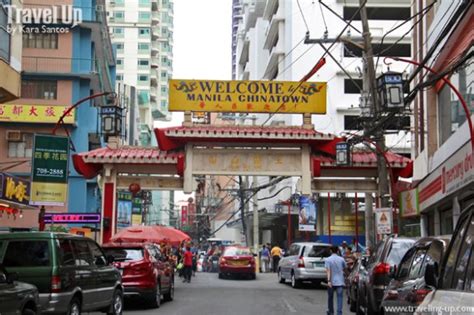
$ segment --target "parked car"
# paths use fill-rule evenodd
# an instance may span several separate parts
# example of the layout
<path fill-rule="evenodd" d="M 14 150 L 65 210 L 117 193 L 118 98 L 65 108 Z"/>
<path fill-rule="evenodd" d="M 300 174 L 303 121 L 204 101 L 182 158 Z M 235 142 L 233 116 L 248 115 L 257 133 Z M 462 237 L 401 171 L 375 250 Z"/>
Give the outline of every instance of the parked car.
<path fill-rule="evenodd" d="M 219 278 L 221 279 L 228 276 L 234 276 L 236 275 L 249 277 L 251 279 L 256 279 L 256 267 L 254 255 L 248 247 L 238 246 L 227 246 L 219 260 Z"/>
<path fill-rule="evenodd" d="M 358 300 L 362 297 L 358 294 L 360 284 L 364 279 L 366 275 L 366 271 L 362 263 L 362 258 L 358 258 L 355 263 L 352 270 L 348 276 L 346 282 L 347 286 L 346 286 L 348 301 L 349 306 L 350 304 L 350 311 L 354 312 L 358 309 L 360 309 L 359 305 L 362 303 Z M 358 312 L 362 314 L 361 310 Z"/>
<path fill-rule="evenodd" d="M 277 271 L 279 282 L 284 283 L 289 279 L 293 288 L 297 288 L 301 286 L 304 280 L 319 284 L 327 278 L 325 267 L 325 259 L 331 255 L 330 244 L 310 242 L 304 242 L 302 243 L 293 243 L 290 247 L 288 252 L 279 262 Z"/>
<path fill-rule="evenodd" d="M 114 259 L 114 265 L 119 269 L 122 274 L 122 281 L 124 288 L 124 293 L 125 297 L 138 296 L 145 298 L 151 307 L 160 307 L 162 298 L 166 301 L 171 301 L 174 297 L 174 268 L 161 253 L 158 247 L 152 244 L 142 243 L 109 243 L 103 245 L 104 250 L 107 255 L 111 255 Z"/>
<path fill-rule="evenodd" d="M 425 278 L 426 285 L 432 287 L 433 291 L 427 295 L 423 301 L 418 307 L 415 313 L 416 315 L 461 314 L 472 314 L 474 307 L 474 218 L 474 203 L 463 211 L 458 220 L 457 225 L 447 249 L 438 272 L 438 269 L 435 263 L 426 265 Z"/>
<path fill-rule="evenodd" d="M 78 314 L 89 311 L 102 311 L 108 314 L 122 314 L 123 304 L 123 290 L 120 273 L 109 261 L 98 244 L 89 238 L 62 233 L 40 232 L 19 232 L 21 233 L 0 234 L 0 261 L 9 272 L 17 272 L 20 280 L 34 285 L 38 288 L 41 308 L 42 313 Z"/>
<path fill-rule="evenodd" d="M 397 268 L 393 270 L 393 279 L 387 288 L 381 304 L 384 309 L 384 315 L 395 314 L 413 314 L 417 306 L 423 301 L 425 297 L 433 289 L 425 285 L 424 277 L 427 264 L 435 264 L 439 266 L 449 241 L 449 237 L 440 237 L 426 237 L 419 240 L 413 246 L 404 256 Z M 398 306 L 404 309 L 394 308 Z"/>
<path fill-rule="evenodd" d="M 381 314 L 381 302 L 384 295 L 384 292 L 391 280 L 390 273 L 391 269 L 396 265 L 398 265 L 405 254 L 415 243 L 414 239 L 392 236 L 388 236 L 377 244 L 373 253 L 368 259 L 363 259 L 362 262 L 367 273 L 366 277 L 360 283 L 358 292 L 360 296 L 360 307 L 364 308 L 366 314 Z"/>
<path fill-rule="evenodd" d="M 8 273 L 2 265 L 0 265 L 0 314 L 7 315 L 14 315 L 18 314 L 25 315 L 34 315 L 39 314 L 39 298 L 38 289 L 33 285 L 17 281 L 19 275 L 15 273 Z"/>

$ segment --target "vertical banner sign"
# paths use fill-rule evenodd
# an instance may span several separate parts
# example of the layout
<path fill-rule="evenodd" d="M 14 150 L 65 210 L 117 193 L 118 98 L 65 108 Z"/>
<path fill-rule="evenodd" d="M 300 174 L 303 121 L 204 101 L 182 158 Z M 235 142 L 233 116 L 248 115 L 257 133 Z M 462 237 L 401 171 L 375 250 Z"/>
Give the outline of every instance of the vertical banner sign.
<path fill-rule="evenodd" d="M 417 216 L 420 214 L 418 194 L 418 188 L 415 188 L 410 190 L 402 192 L 399 194 L 400 198 L 399 205 L 400 203 L 400 210 L 403 218 L 404 217 L 412 217 Z"/>
<path fill-rule="evenodd" d="M 195 217 L 195 204 L 193 203 L 189 203 L 188 206 L 188 223 L 189 225 L 193 225 L 196 218 Z"/>
<path fill-rule="evenodd" d="M 66 205 L 68 185 L 68 169 L 69 141 L 67 137 L 35 134 L 34 141 L 34 146 L 32 158 L 32 177 L 30 205 L 61 206 Z"/>
<path fill-rule="evenodd" d="M 186 206 L 182 206 L 181 213 L 181 226 L 187 226 L 188 224 L 188 207 Z"/>
<path fill-rule="evenodd" d="M 377 233 L 382 235 L 387 234 L 391 234 L 392 232 L 392 209 L 390 208 L 377 208 L 375 212 Z"/>
<path fill-rule="evenodd" d="M 122 229 L 132 225 L 132 194 L 127 192 L 120 192 L 118 193 L 117 204 L 117 215 L 118 213 L 117 220 L 117 227 L 118 229 Z"/>
<path fill-rule="evenodd" d="M 314 202 L 310 198 L 306 196 L 301 196 L 299 199 L 299 207 L 300 205 L 299 214 L 299 231 L 315 231 L 316 223 L 316 206 Z"/>
<path fill-rule="evenodd" d="M 143 224 L 142 223 L 142 211 L 141 206 L 142 208 L 142 202 L 140 198 L 133 198 L 132 203 L 132 225 L 134 226 Z"/>

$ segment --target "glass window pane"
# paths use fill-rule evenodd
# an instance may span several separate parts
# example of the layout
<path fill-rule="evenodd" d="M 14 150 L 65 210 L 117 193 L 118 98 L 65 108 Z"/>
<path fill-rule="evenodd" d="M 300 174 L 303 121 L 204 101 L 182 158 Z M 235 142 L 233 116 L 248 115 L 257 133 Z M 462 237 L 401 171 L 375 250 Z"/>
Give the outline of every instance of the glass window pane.
<path fill-rule="evenodd" d="M 63 266 L 74 266 L 75 264 L 75 260 L 73 252 L 72 246 L 69 240 L 60 240 L 59 243 L 60 247 L 59 256 L 60 265 Z"/>
<path fill-rule="evenodd" d="M 459 252 L 460 248 L 462 244 L 468 222 L 466 219 L 462 224 L 460 228 L 455 235 L 453 235 L 452 241 L 452 245 L 446 261 L 446 264 L 444 272 L 444 276 L 442 280 L 442 289 L 450 289 L 452 286 L 452 280 L 455 269 L 455 266 Z"/>
<path fill-rule="evenodd" d="M 46 266 L 50 266 L 50 253 L 48 243 L 47 241 L 10 241 L 8 244 L 3 261 L 3 265 L 6 267 L 29 267 Z"/>
<path fill-rule="evenodd" d="M 463 290 L 465 287 L 466 278 L 473 245 L 474 231 L 474 219 L 470 223 L 466 236 L 459 251 L 456 266 L 454 273 L 453 281 L 451 287 L 452 289 L 459 290 Z"/>
<path fill-rule="evenodd" d="M 72 242 L 75 254 L 76 264 L 78 266 L 91 266 L 93 263 L 93 258 L 86 241 L 80 241 L 74 240 Z"/>

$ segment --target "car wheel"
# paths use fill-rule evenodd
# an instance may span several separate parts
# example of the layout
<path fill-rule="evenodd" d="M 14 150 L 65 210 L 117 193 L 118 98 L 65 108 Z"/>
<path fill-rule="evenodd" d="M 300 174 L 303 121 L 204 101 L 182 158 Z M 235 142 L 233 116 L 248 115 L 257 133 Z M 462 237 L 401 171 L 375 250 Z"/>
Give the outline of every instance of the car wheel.
<path fill-rule="evenodd" d="M 170 282 L 170 287 L 168 293 L 164 294 L 164 300 L 167 301 L 172 301 L 174 298 L 174 281 L 172 278 Z"/>
<path fill-rule="evenodd" d="M 223 274 L 219 273 L 218 276 L 219 279 L 223 279 Z"/>
<path fill-rule="evenodd" d="M 286 282 L 285 278 L 283 278 L 281 270 L 279 268 L 278 273 L 278 277 L 279 283 L 284 283 Z"/>
<path fill-rule="evenodd" d="M 295 276 L 293 272 L 291 275 L 291 284 L 292 288 L 299 288 L 301 285 L 301 281 L 295 278 Z"/>
<path fill-rule="evenodd" d="M 109 310 L 107 313 L 107 315 L 121 315 L 123 311 L 123 304 L 124 306 L 123 299 L 123 295 L 121 290 L 117 289 L 114 292 L 112 301 L 112 305 L 111 305 Z"/>
<path fill-rule="evenodd" d="M 159 308 L 161 304 L 161 286 L 159 282 L 158 281 L 155 289 L 148 297 L 148 301 L 149 305 L 153 308 Z"/>
<path fill-rule="evenodd" d="M 67 314 L 70 315 L 80 315 L 81 313 L 81 303 L 79 298 L 74 296 L 69 305 Z"/>
<path fill-rule="evenodd" d="M 36 315 L 37 313 L 36 311 L 30 308 L 26 308 L 22 311 L 22 315 Z"/>

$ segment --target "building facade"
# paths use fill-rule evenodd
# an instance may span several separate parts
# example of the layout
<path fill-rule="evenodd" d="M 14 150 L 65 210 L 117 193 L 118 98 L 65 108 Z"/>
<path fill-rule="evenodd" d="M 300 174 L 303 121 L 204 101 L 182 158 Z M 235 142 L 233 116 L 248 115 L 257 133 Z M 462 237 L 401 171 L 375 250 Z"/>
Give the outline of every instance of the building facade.
<path fill-rule="evenodd" d="M 29 178 L 31 173 L 31 162 L 34 134 L 50 134 L 57 121 L 67 108 L 92 94 L 114 91 L 115 79 L 115 60 L 108 34 L 106 17 L 104 9 L 105 5 L 102 0 L 86 0 L 79 3 L 71 1 L 52 1 L 31 2 L 23 8 L 37 10 L 67 7 L 74 12 L 81 12 L 76 16 L 77 25 L 69 23 L 65 15 L 60 15 L 60 20 L 53 26 L 42 20 L 35 20 L 19 33 L 22 38 L 23 47 L 21 59 L 21 94 L 19 99 L 8 103 L 1 104 L 2 112 L 0 119 L 0 160 L 5 163 L 13 163 L 8 172 L 22 178 Z M 90 101 L 85 101 L 64 119 L 63 128 L 56 133 L 60 135 L 66 135 L 66 128 L 70 139 L 71 147 L 70 154 L 88 151 L 102 146 L 104 142 L 100 129 L 99 107 L 107 102 L 103 97 Z M 76 172 L 69 156 L 68 199 L 65 207 L 47 207 L 46 211 L 69 212 L 83 212 L 96 213 L 100 211 L 101 203 L 97 180 L 87 180 Z M 38 226 L 38 211 L 24 211 L 22 219 L 13 221 L 2 217 L 1 226 L 26 227 Z"/>
<path fill-rule="evenodd" d="M 416 30 L 416 60 L 423 61 L 439 75 L 431 73 L 424 78 L 424 73 L 415 75 L 411 88 L 417 89 L 415 102 L 414 141 L 415 162 L 414 167 L 414 178 L 415 188 L 418 195 L 418 208 L 421 213 L 422 235 L 442 235 L 451 234 L 457 222 L 460 212 L 474 201 L 474 179 L 473 148 L 471 144 L 470 132 L 466 118 L 472 114 L 474 96 L 472 91 L 473 79 L 473 50 L 472 43 L 474 35 L 472 24 L 474 17 L 474 10 L 471 1 L 455 1 L 436 3 L 434 13 L 428 17 L 424 23 L 419 25 Z M 438 79 L 442 76 L 448 78 L 464 99 L 471 113 L 466 114 L 459 98 L 448 84 Z M 418 83 L 427 83 L 428 88 L 419 90 Z M 414 11 L 420 11 L 419 7 L 415 6 Z"/>
<path fill-rule="evenodd" d="M 312 115 L 312 124 L 317 131 L 343 136 L 362 128 L 358 121 L 360 114 L 359 100 L 362 84 L 362 72 L 363 66 L 362 51 L 344 41 L 332 44 L 348 21 L 353 17 L 352 25 L 342 35 L 356 42 L 362 42 L 362 26 L 360 14 L 356 14 L 360 1 L 326 1 L 322 4 L 316 1 L 262 0 L 248 1 L 242 0 L 242 18 L 237 35 L 237 80 L 258 80 L 299 81 L 312 69 L 321 57 L 325 55 L 326 63 L 309 81 L 327 82 L 327 110 L 325 115 Z M 411 16 L 411 1 L 407 0 L 389 1 L 368 1 L 367 8 L 369 22 L 375 55 L 381 56 L 376 62 L 376 70 L 377 76 L 388 69 L 382 58 L 386 56 L 393 56 L 410 58 L 412 53 L 411 21 L 395 29 Z M 354 194 L 331 194 L 333 211 L 331 222 L 340 222 L 341 226 L 331 226 L 333 236 L 338 235 L 345 237 L 350 241 L 353 231 L 348 231 L 343 225 L 353 223 L 354 209 Z M 393 126 L 387 126 L 386 144 L 393 152 L 410 157 L 411 153 L 410 116 L 394 119 Z M 290 200 L 292 195 L 298 192 L 296 179 L 289 179 L 259 194 L 259 198 L 271 196 L 284 189 L 274 197 L 259 203 L 258 209 L 264 209 L 269 213 L 276 213 L 284 205 L 280 202 Z M 303 123 L 302 115 L 289 115 L 277 114 L 271 115 L 255 115 L 255 121 L 248 121 L 244 124 L 284 126 L 299 125 Z M 324 208 L 327 204 L 327 194 L 322 194 L 319 199 L 317 235 L 325 238 L 328 233 Z M 323 45 L 330 50 L 331 56 L 318 44 L 304 44 L 307 33 L 310 38 L 328 40 Z M 408 74 L 410 67 L 398 62 L 392 62 L 389 70 Z M 276 221 L 270 220 L 262 229 L 271 229 Z M 271 241 L 268 233 L 261 236 L 261 241 Z M 267 178 L 256 178 L 259 184 L 267 182 Z M 305 236 L 297 233 L 292 239 Z M 364 196 L 359 196 L 359 202 L 364 202 Z M 274 234 L 284 234 L 284 231 L 275 231 Z"/>

